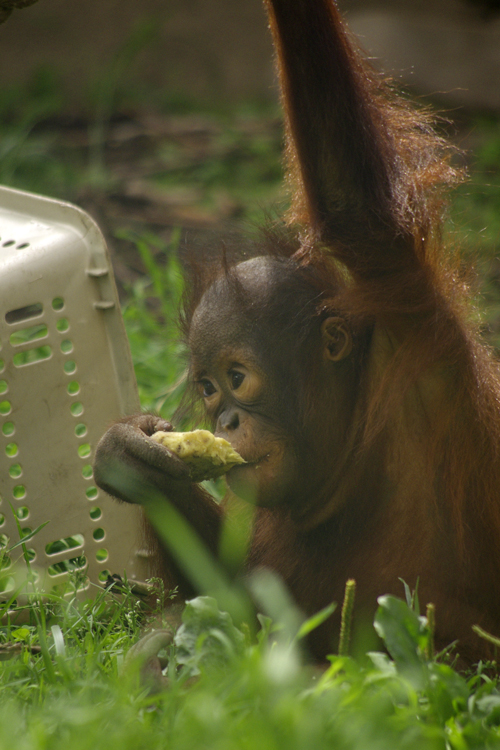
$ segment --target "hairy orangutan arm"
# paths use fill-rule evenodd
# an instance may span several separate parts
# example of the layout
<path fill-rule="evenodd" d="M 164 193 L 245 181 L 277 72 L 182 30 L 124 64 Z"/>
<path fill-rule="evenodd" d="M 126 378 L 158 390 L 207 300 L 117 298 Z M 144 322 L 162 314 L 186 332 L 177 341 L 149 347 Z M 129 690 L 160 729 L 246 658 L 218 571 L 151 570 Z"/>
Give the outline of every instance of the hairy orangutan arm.
<path fill-rule="evenodd" d="M 278 57 L 278 67 L 287 124 L 289 169 L 295 181 L 296 199 L 290 215 L 290 220 L 311 227 L 313 240 L 318 240 L 348 267 L 355 280 L 382 283 L 387 298 L 387 278 L 395 279 L 390 292 L 402 288 L 401 301 L 408 298 L 408 285 L 413 286 L 419 296 L 429 287 L 425 269 L 429 260 L 428 247 L 439 212 L 433 198 L 437 186 L 454 182 L 456 175 L 442 155 L 443 142 L 433 133 L 428 114 L 418 110 L 396 95 L 377 72 L 365 60 L 346 30 L 334 0 L 265 0 Z"/>
<path fill-rule="evenodd" d="M 173 427 L 161 418 L 147 414 L 127 418 L 114 424 L 105 434 L 98 444 L 95 457 L 94 474 L 96 483 L 109 494 L 125 502 L 140 503 L 148 494 L 159 495 L 173 503 L 212 551 L 217 552 L 222 512 L 211 496 L 198 485 L 190 481 L 188 468 L 182 461 L 164 447 L 149 439 L 150 435 L 159 430 L 170 431 Z"/>

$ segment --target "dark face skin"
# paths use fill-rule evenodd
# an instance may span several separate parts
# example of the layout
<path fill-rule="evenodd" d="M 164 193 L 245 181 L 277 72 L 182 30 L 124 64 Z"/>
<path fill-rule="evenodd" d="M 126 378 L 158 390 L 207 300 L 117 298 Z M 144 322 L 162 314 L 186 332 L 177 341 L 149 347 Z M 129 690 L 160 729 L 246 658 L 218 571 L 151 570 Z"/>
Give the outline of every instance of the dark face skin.
<path fill-rule="evenodd" d="M 342 440 L 344 412 L 352 409 L 350 393 L 352 378 L 342 377 L 342 361 L 349 356 L 352 344 L 349 331 L 341 319 L 332 317 L 322 321 L 318 315 L 313 316 L 305 344 L 312 353 L 308 354 L 306 368 L 294 359 L 297 335 L 290 323 L 296 316 L 296 309 L 283 314 L 284 305 L 274 302 L 280 298 L 280 286 L 287 286 L 289 265 L 273 258 L 257 258 L 238 265 L 235 271 L 240 293 L 224 278 L 216 282 L 203 297 L 193 316 L 189 339 L 192 354 L 191 372 L 217 436 L 227 439 L 248 463 L 234 468 L 226 475 L 229 486 L 239 496 L 263 506 L 302 501 L 304 494 L 321 486 L 322 469 L 317 466 L 311 471 L 311 462 L 318 464 L 318 435 L 324 436 L 323 414 L 331 407 L 332 398 L 337 402 L 335 422 L 339 446 Z M 318 414 L 305 417 L 304 376 L 300 373 L 306 369 L 307 386 L 314 389 L 315 402 L 320 404 Z M 294 297 L 298 311 L 303 309 L 306 297 L 300 289 Z M 325 476 L 332 477 L 331 457 L 324 468 Z M 242 313 L 241 289 L 250 309 Z M 290 284 L 296 274 L 290 272 Z"/>

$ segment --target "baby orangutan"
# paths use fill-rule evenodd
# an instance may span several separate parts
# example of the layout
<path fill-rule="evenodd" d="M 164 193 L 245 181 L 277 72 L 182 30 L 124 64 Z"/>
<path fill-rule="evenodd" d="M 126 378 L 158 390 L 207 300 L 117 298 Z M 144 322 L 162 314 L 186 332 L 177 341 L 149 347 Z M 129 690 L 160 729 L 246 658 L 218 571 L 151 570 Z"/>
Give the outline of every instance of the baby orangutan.
<path fill-rule="evenodd" d="M 401 578 L 413 588 L 419 578 L 419 600 L 436 604 L 436 644 L 439 649 L 456 639 L 463 664 L 489 656 L 489 645 L 475 637 L 473 623 L 500 635 L 500 392 L 498 366 L 481 342 L 467 314 L 467 288 L 441 241 L 442 190 L 459 179 L 449 163 L 447 146 L 432 130 L 429 115 L 396 96 L 384 79 L 369 66 L 351 40 L 332 0 L 268 0 L 267 6 L 276 48 L 287 128 L 287 161 L 293 193 L 287 228 L 270 248 L 266 239 L 258 256 L 212 274 L 208 270 L 190 281 L 191 294 L 184 311 L 184 330 L 190 353 L 190 375 L 216 436 L 227 440 L 244 461 L 227 472 L 229 491 L 257 505 L 247 570 L 262 566 L 278 572 L 305 615 L 311 615 L 333 601 L 341 602 L 346 579 L 357 580 L 357 607 L 373 614 L 379 594 L 402 594 Z M 190 478 L 188 466 L 149 436 L 173 428 L 159 417 L 145 415 L 124 420 L 110 428 L 97 447 L 95 474 L 98 485 L 128 503 L 139 497 L 116 486 L 109 468 L 117 463 L 136 475 L 144 492 L 150 487 L 174 504 L 216 556 L 225 504 L 219 505 Z M 337 646 L 339 610 L 310 636 L 310 652 L 320 662 Z M 191 596 L 194 590 L 162 551 L 158 553 L 166 580 L 178 585 L 181 596 Z"/>

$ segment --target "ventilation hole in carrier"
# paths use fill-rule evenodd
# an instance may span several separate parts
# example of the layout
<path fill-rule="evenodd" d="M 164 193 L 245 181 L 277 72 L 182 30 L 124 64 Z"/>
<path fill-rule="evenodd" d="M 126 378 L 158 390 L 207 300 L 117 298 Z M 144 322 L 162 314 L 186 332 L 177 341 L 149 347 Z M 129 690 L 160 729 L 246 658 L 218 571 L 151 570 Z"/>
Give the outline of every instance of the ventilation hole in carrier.
<path fill-rule="evenodd" d="M 70 340 L 66 339 L 61 342 L 60 347 L 62 353 L 65 354 L 70 353 L 73 349 L 73 344 Z"/>
<path fill-rule="evenodd" d="M 43 312 L 43 306 L 41 302 L 26 306 L 9 311 L 5 315 L 5 319 L 8 324 L 12 324 L 40 316 Z"/>
<path fill-rule="evenodd" d="M 0 372 L 4 372 L 3 371 L 5 368 L 5 363 L 3 359 L 0 359 Z"/>
<path fill-rule="evenodd" d="M 18 453 L 18 447 L 16 443 L 11 442 L 6 445 L 5 450 L 6 455 L 11 458 L 16 456 Z"/>
<path fill-rule="evenodd" d="M 74 535 L 54 541 L 46 545 L 45 551 L 48 556 L 58 554 L 67 550 L 71 550 L 83 546 L 84 542 L 84 537 L 80 534 L 74 534 Z"/>
<path fill-rule="evenodd" d="M 97 498 L 98 494 L 98 490 L 97 487 L 93 486 L 89 487 L 86 491 L 86 495 L 89 500 L 93 500 Z"/>
<path fill-rule="evenodd" d="M 8 385 L 6 380 L 0 380 L 0 394 L 3 394 L 7 392 L 8 390 Z"/>
<path fill-rule="evenodd" d="M 0 514 L 0 526 L 3 526 L 5 522 L 5 516 L 2 514 Z"/>
<path fill-rule="evenodd" d="M 11 239 L 2 243 L 2 247 L 9 247 L 15 244 L 16 241 L 12 239 Z"/>
<path fill-rule="evenodd" d="M 53 564 L 48 567 L 48 574 L 53 577 L 64 573 L 78 571 L 84 569 L 87 564 L 86 556 L 80 556 L 61 561 Z"/>
<path fill-rule="evenodd" d="M 14 577 L 4 574 L 0 580 L 0 593 L 4 595 L 9 594 L 14 590 L 15 586 L 15 581 Z M 9 568 L 11 564 L 11 560 L 6 555 L 0 563 L 0 569 L 5 571 Z M 13 600 L 9 598 L 10 607 L 14 607 Z M 8 565 L 5 565 L 5 562 L 8 562 Z"/>
<path fill-rule="evenodd" d="M 55 312 L 62 310 L 64 306 L 64 299 L 60 297 L 55 297 L 52 301 L 52 307 Z"/>
<path fill-rule="evenodd" d="M 13 358 L 13 362 L 16 367 L 21 367 L 34 364 L 50 358 L 52 355 L 52 351 L 50 346 L 46 345 L 47 346 L 40 347 L 15 354 Z"/>
<path fill-rule="evenodd" d="M 78 448 L 78 455 L 82 458 L 87 458 L 91 453 L 91 449 L 90 444 L 86 443 L 81 445 Z"/>
<path fill-rule="evenodd" d="M 94 506 L 90 509 L 89 514 L 91 519 L 93 520 L 97 520 L 102 517 L 102 512 L 100 508 L 98 506 Z"/>
<path fill-rule="evenodd" d="M 4 416 L 10 413 L 12 409 L 12 406 L 10 402 L 6 400 L 4 400 L 0 402 L 0 415 Z"/>
<path fill-rule="evenodd" d="M 5 422 L 2 428 L 2 432 L 4 436 L 8 437 L 14 434 L 15 430 L 15 427 L 13 422 L 9 421 Z"/>
<path fill-rule="evenodd" d="M 105 537 L 105 532 L 103 528 L 96 528 L 93 533 L 93 537 L 95 541 L 102 541 Z"/>
<path fill-rule="evenodd" d="M 22 243 L 17 245 L 16 248 L 17 249 L 19 250 L 24 249 L 30 246 L 30 243 L 26 242 L 24 242 Z"/>
<path fill-rule="evenodd" d="M 69 322 L 66 318 L 62 318 L 56 321 L 56 328 L 58 332 L 63 333 L 69 330 Z"/>
<path fill-rule="evenodd" d="M 72 416 L 77 417 L 83 414 L 84 408 L 83 409 L 83 404 L 80 402 L 73 402 L 75 403 L 71 404 L 70 409 Z"/>
<path fill-rule="evenodd" d="M 20 464 L 18 463 L 14 463 L 16 464 L 11 465 L 9 469 L 9 475 L 10 477 L 15 479 L 19 478 L 22 474 L 22 468 Z"/>
<path fill-rule="evenodd" d="M 69 360 L 64 363 L 64 372 L 67 374 L 73 374 L 76 370 L 76 362 L 72 360 Z"/>
<path fill-rule="evenodd" d="M 23 499 L 26 495 L 26 487 L 23 485 L 16 485 L 13 489 L 13 495 L 14 499 L 18 500 Z"/>
<path fill-rule="evenodd" d="M 92 478 L 93 474 L 92 465 L 88 464 L 83 467 L 82 471 L 82 475 L 85 479 L 89 479 Z"/>
<path fill-rule="evenodd" d="M 103 548 L 96 551 L 96 561 L 99 562 L 105 562 L 108 558 L 109 555 L 107 550 Z"/>
<path fill-rule="evenodd" d="M 87 432 L 87 428 L 85 424 L 81 423 L 79 423 L 75 428 L 75 436 L 79 438 L 84 437 Z"/>
<path fill-rule="evenodd" d="M 10 598 L 10 593 L 14 590 L 15 586 L 15 579 L 11 576 L 4 576 L 0 581 L 0 592 L 4 595 L 9 593 L 9 599 L 10 605 L 13 609 L 18 605 L 14 603 L 18 600 Z"/>
<path fill-rule="evenodd" d="M 29 511 L 28 507 L 24 506 L 22 506 L 17 509 L 16 509 L 15 513 L 18 519 L 21 520 L 26 520 L 29 516 Z"/>
<path fill-rule="evenodd" d="M 76 381 L 72 381 L 68 384 L 67 389 L 67 393 L 71 396 L 78 394 L 80 390 L 80 384 Z"/>
<path fill-rule="evenodd" d="M 20 329 L 12 333 L 9 338 L 10 343 L 12 346 L 16 346 L 48 336 L 48 330 L 46 324 L 38 324 L 24 329 Z"/>
<path fill-rule="evenodd" d="M 105 585 L 108 579 L 111 575 L 110 571 L 106 569 L 104 569 L 99 573 L 98 578 L 98 580 Z"/>

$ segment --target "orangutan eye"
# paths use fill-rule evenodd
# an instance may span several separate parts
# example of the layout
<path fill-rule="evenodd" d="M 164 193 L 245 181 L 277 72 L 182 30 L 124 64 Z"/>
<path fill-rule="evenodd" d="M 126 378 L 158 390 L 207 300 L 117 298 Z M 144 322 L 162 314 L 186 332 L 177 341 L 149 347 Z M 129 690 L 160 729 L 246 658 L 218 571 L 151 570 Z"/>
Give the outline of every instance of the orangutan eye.
<path fill-rule="evenodd" d="M 206 379 L 199 380 L 200 389 L 203 397 L 207 398 L 216 393 L 216 388 L 210 380 Z"/>
<path fill-rule="evenodd" d="M 245 374 L 232 369 L 229 373 L 229 376 L 232 390 L 236 390 L 240 387 L 243 382 L 245 378 Z"/>

